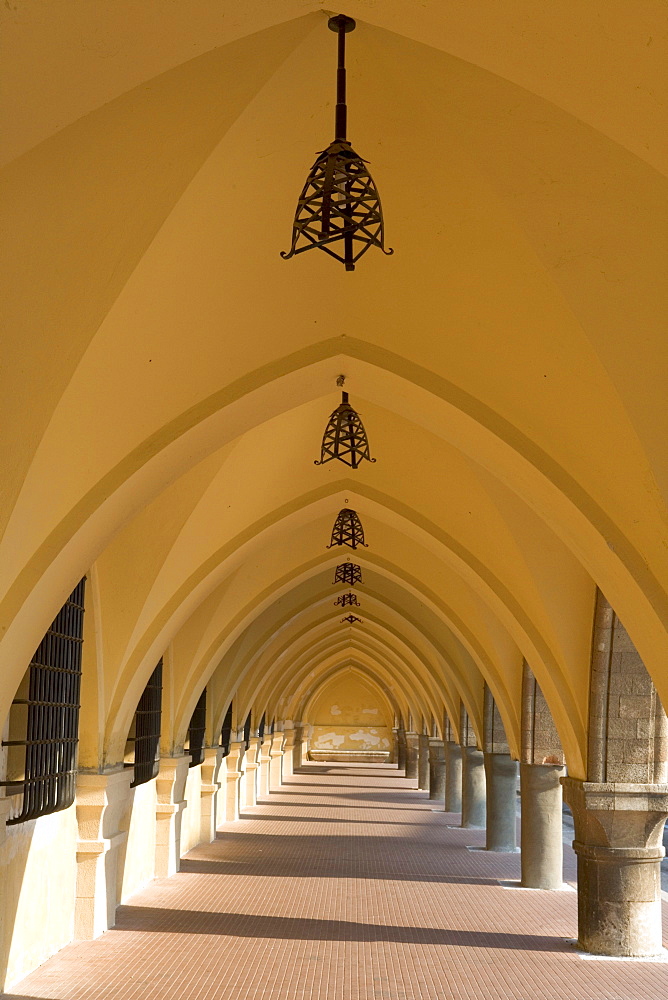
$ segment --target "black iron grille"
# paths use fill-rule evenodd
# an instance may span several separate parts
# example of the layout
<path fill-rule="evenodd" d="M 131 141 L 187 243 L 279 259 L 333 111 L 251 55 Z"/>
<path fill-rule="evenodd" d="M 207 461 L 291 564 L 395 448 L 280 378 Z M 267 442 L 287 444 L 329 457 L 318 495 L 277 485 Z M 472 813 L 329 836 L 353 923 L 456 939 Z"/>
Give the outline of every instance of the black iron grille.
<path fill-rule="evenodd" d="M 159 753 L 161 721 L 162 673 L 163 662 L 162 657 L 151 675 L 137 706 L 134 722 L 134 735 L 129 737 L 129 741 L 134 743 L 134 778 L 130 787 L 135 787 L 157 776 L 159 769 Z"/>
<path fill-rule="evenodd" d="M 231 702 L 227 710 L 222 727 L 221 734 L 221 745 L 223 749 L 223 755 L 226 756 L 229 754 L 231 741 L 232 729 L 233 703 Z"/>
<path fill-rule="evenodd" d="M 20 811 L 6 821 L 8 825 L 20 823 L 67 808 L 74 802 L 76 787 L 77 757 L 85 580 L 85 576 L 78 584 L 59 612 L 35 653 L 13 705 L 10 721 L 10 739 L 3 744 L 9 748 L 9 774 L 16 778 L 0 783 L 8 788 L 11 794 L 22 793 Z M 25 748 L 23 766 L 18 755 L 20 746 Z M 25 731 L 25 739 L 11 738 L 20 731 Z"/>
<path fill-rule="evenodd" d="M 191 757 L 190 767 L 196 766 L 202 763 L 204 759 L 204 742 L 206 726 L 206 687 L 200 697 L 192 715 L 189 726 L 188 737 L 189 752 Z"/>

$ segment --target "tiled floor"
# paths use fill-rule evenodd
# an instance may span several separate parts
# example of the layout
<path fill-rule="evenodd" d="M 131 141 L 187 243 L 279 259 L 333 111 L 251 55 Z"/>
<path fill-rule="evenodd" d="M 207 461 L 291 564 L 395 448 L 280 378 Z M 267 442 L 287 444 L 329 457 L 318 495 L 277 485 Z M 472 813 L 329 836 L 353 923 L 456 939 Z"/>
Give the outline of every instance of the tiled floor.
<path fill-rule="evenodd" d="M 551 893 L 502 887 L 498 881 L 519 878 L 519 856 L 469 852 L 465 845 L 483 844 L 483 833 L 448 828 L 458 817 L 433 810 L 435 804 L 390 768 L 310 765 L 240 822 L 223 827 L 216 842 L 189 853 L 178 876 L 156 881 L 119 910 L 117 927 L 99 939 L 67 947 L 14 989 L 13 1000 L 155 1000 L 497 1000 L 667 1000 L 668 964 L 584 959 L 566 941 L 576 935 L 576 893 Z M 572 853 L 566 851 L 566 878 L 576 876 Z"/>

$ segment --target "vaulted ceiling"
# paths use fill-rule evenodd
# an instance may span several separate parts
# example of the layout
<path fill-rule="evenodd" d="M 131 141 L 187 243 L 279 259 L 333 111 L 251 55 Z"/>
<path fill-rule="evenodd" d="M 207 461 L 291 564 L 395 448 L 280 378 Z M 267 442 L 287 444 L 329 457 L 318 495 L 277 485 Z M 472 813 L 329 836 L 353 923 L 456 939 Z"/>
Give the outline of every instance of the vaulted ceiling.
<path fill-rule="evenodd" d="M 9 111 L 1 176 L 4 238 L 0 547 L 0 720 L 39 639 L 77 579 L 89 574 L 85 685 L 94 740 L 81 750 L 89 764 L 119 760 L 135 703 L 157 659 L 165 650 L 171 669 L 170 740 L 177 745 L 204 684 L 213 693 L 210 726 L 218 727 L 233 692 L 240 712 L 254 706 L 294 719 L 326 676 L 350 666 L 381 682 L 395 710 L 420 718 L 456 712 L 460 697 L 479 728 L 485 679 L 499 703 L 512 748 L 518 749 L 521 660 L 530 662 L 555 715 L 572 773 L 582 775 L 593 603 L 597 585 L 611 601 L 668 703 L 665 657 L 668 623 L 668 439 L 665 237 L 665 13 L 659 0 L 615 4 L 602 0 L 555 9 L 526 0 L 476 3 L 350 0 L 344 11 L 359 20 L 348 46 L 349 137 L 369 163 L 382 197 L 391 259 L 370 250 L 353 275 L 315 251 L 285 263 L 296 199 L 315 153 L 332 139 L 335 44 L 324 12 L 306 0 L 166 3 L 162 0 L 17 0 L 3 9 L 3 77 Z M 365 423 L 377 463 L 357 469 L 313 465 L 340 373 Z M 331 580 L 341 553 L 326 549 L 334 517 L 345 503 L 360 512 L 370 546 L 362 551 L 361 624 L 344 626 Z"/>

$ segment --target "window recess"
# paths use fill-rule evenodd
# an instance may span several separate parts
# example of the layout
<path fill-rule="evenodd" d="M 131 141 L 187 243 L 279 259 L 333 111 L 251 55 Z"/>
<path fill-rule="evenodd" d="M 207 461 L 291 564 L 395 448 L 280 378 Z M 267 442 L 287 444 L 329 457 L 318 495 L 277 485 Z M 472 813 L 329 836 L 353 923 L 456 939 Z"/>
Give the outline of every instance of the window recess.
<path fill-rule="evenodd" d="M 7 780 L 0 782 L 14 800 L 7 825 L 22 823 L 69 807 L 74 801 L 76 788 L 85 580 L 85 576 L 78 584 L 59 612 L 36 651 L 14 699 L 10 711 L 7 740 L 3 740 L 7 762 Z"/>

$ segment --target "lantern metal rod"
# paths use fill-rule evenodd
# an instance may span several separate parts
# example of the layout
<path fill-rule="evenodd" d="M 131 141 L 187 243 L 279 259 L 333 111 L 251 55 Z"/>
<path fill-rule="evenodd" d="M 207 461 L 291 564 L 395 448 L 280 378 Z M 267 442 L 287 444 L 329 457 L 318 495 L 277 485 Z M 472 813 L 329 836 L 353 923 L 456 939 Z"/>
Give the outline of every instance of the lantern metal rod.
<path fill-rule="evenodd" d="M 329 19 L 328 24 L 330 30 L 337 32 L 338 38 L 337 93 L 335 115 L 335 139 L 345 141 L 347 136 L 346 74 L 345 61 L 345 34 L 355 29 L 356 23 L 353 19 L 345 15 L 338 15 Z"/>

